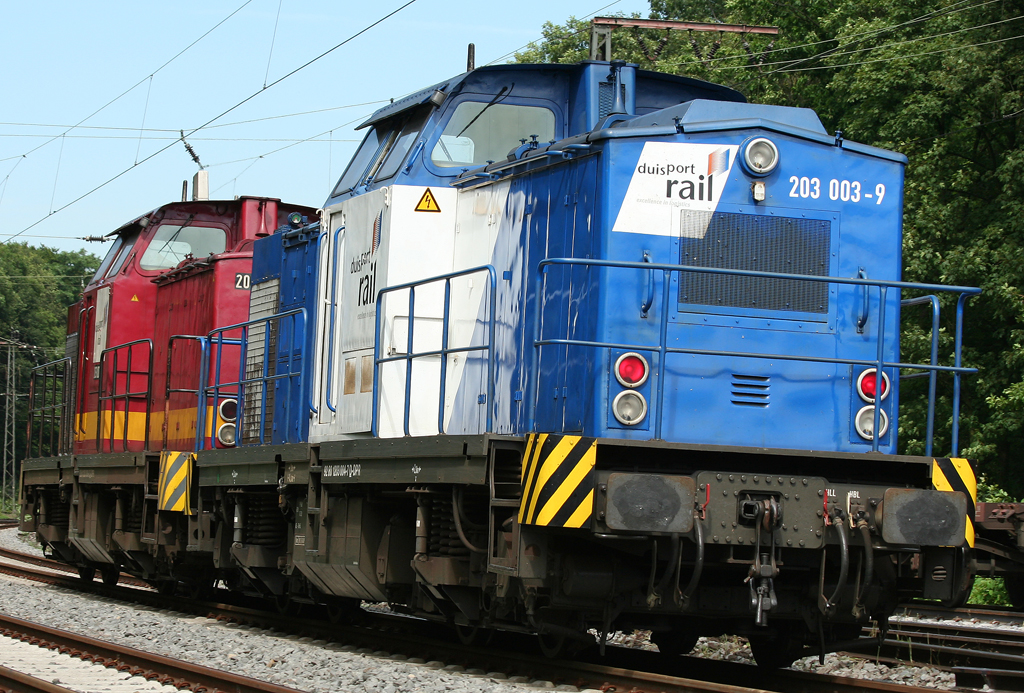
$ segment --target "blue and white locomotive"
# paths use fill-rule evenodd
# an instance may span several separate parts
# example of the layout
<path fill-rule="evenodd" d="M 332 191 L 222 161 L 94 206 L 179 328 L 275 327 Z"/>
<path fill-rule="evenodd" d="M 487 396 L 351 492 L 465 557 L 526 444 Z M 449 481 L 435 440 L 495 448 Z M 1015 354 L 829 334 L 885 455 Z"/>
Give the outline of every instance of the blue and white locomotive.
<path fill-rule="evenodd" d="M 231 350 L 246 355 L 240 374 L 210 367 L 201 412 L 230 393 L 239 400 L 235 448 L 201 442 L 189 461 L 190 508 L 158 518 L 174 526 L 146 577 L 183 582 L 224 579 L 231 587 L 287 600 L 327 604 L 338 615 L 358 600 L 387 601 L 393 608 L 450 622 L 469 634 L 493 628 L 536 631 L 546 652 L 589 639 L 588 630 L 648 629 L 663 652 L 687 652 L 701 635 L 745 634 L 761 664 L 786 665 L 813 645 L 846 646 L 870 618 L 884 623 L 900 599 L 915 595 L 956 601 L 966 586 L 975 482 L 967 460 L 896 455 L 900 373 L 961 378 L 959 343 L 953 366 L 900 362 L 900 312 L 935 298 L 904 299 L 903 290 L 958 293 L 957 334 L 969 288 L 900 284 L 904 156 L 830 136 L 809 109 L 750 104 L 729 88 L 611 61 L 570 65 L 496 65 L 473 70 L 383 107 L 362 125 L 367 134 L 316 221 L 300 217 L 254 245 L 250 320 L 209 334 L 210 364 Z"/>

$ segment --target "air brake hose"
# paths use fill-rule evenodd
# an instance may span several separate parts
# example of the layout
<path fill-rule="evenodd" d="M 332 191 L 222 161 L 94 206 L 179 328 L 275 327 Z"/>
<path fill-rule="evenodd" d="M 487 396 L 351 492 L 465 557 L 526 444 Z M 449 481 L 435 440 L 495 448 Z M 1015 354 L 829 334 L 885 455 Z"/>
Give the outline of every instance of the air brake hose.
<path fill-rule="evenodd" d="M 659 595 L 663 594 L 673 576 L 676 574 L 681 550 L 681 536 L 675 533 L 672 537 L 672 552 L 667 564 L 665 572 L 657 585 L 655 592 Z"/>
<path fill-rule="evenodd" d="M 844 519 L 845 514 L 842 510 L 837 508 L 833 516 L 833 525 L 837 531 L 841 549 L 841 555 L 840 572 L 835 591 L 832 596 L 825 605 L 827 610 L 834 610 L 838 598 L 841 592 L 845 587 L 848 575 L 849 565 L 849 539 L 847 535 Z"/>
<path fill-rule="evenodd" d="M 857 523 L 857 528 L 864 544 L 865 560 L 864 570 L 861 584 L 857 596 L 854 608 L 854 614 L 863 609 L 863 598 L 868 585 L 871 581 L 874 571 L 873 560 L 873 549 L 869 525 L 864 519 L 860 519 Z"/>
<path fill-rule="evenodd" d="M 694 526 L 696 546 L 696 553 L 694 569 L 689 582 L 687 586 L 680 596 L 680 604 L 685 608 L 697 587 L 702 573 L 704 562 L 704 534 L 703 527 L 699 511 L 694 510 Z"/>
<path fill-rule="evenodd" d="M 452 498 L 453 516 L 456 530 L 461 541 L 466 548 L 472 552 L 477 553 L 486 553 L 486 549 L 482 549 L 475 546 L 469 542 L 463 530 L 460 510 L 460 506 L 457 487 L 453 487 L 452 492 Z"/>

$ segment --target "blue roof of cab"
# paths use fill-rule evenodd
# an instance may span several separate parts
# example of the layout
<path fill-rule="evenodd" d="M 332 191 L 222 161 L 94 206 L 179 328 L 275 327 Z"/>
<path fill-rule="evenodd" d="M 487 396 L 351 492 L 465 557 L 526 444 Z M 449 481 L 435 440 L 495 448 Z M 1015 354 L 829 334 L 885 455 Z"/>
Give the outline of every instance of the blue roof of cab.
<path fill-rule="evenodd" d="M 574 64 L 508 64 L 485 66 L 462 74 L 413 93 L 377 110 L 371 117 L 359 125 L 357 129 L 368 127 L 410 109 L 426 103 L 436 91 L 444 92 L 448 98 L 467 87 L 473 86 L 474 78 L 485 78 L 495 73 L 533 73 L 547 71 L 566 73 L 581 72 L 589 65 L 610 65 L 610 63 L 599 61 L 585 61 Z M 660 85 L 678 92 L 680 86 L 691 92 L 702 92 L 703 98 L 735 102 L 746 102 L 745 97 L 739 92 L 724 86 L 687 77 L 641 70 L 636 70 L 638 85 L 637 94 L 642 94 Z"/>

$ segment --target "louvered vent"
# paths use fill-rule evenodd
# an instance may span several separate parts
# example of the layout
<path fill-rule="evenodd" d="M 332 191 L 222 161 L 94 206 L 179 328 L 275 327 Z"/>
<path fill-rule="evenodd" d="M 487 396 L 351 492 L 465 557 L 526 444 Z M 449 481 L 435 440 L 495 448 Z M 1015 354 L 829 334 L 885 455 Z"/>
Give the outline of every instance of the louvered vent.
<path fill-rule="evenodd" d="M 681 215 L 679 264 L 696 267 L 760 271 L 804 275 L 828 276 L 831 238 L 831 222 L 825 220 L 752 215 L 746 214 L 684 210 Z M 681 272 L 678 299 L 682 311 L 684 304 L 773 311 L 798 312 L 816 315 L 812 320 L 824 321 L 829 309 L 829 287 L 827 283 L 806 281 Z"/>
<path fill-rule="evenodd" d="M 599 92 L 598 96 L 599 102 L 599 117 L 604 118 L 610 114 L 614 105 L 614 84 L 609 82 L 599 82 Z M 626 96 L 625 85 L 620 85 L 620 94 L 624 103 Z"/>
<path fill-rule="evenodd" d="M 770 402 L 770 378 L 766 376 L 733 374 L 731 382 L 731 403 L 740 406 L 768 407 Z"/>
<path fill-rule="evenodd" d="M 244 392 L 244 407 L 240 439 L 243 445 L 260 443 L 260 431 L 263 430 L 263 442 L 269 443 L 272 439 L 274 400 L 274 387 L 266 387 L 266 402 L 263 401 L 264 389 L 262 381 L 246 384 Z M 266 376 L 274 375 L 277 334 L 277 323 L 271 322 L 268 336 L 267 324 L 258 324 L 250 327 L 245 360 L 245 376 L 247 380 L 264 377 L 264 363 L 266 362 Z M 278 312 L 279 298 L 279 279 L 275 278 L 253 285 L 251 292 L 249 321 L 271 316 Z"/>

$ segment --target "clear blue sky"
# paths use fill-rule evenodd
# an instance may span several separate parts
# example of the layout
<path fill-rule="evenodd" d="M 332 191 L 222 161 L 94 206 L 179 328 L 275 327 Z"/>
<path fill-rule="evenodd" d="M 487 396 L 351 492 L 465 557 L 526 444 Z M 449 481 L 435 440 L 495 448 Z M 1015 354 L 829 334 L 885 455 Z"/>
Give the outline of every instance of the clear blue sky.
<path fill-rule="evenodd" d="M 404 5 L 408 0 L 369 2 L 306 0 L 210 0 L 200 4 L 101 0 L 97 4 L 71 1 L 4 3 L 0 65 L 0 242 L 34 224 L 15 240 L 69 250 L 83 247 L 102 256 L 106 246 L 70 239 L 105 233 L 163 203 L 180 199 L 182 180 L 190 180 L 197 168 L 177 138 L 177 131 L 197 128 L 254 94 L 249 101 L 187 138 L 209 170 L 211 197 L 229 199 L 237 195 L 267 195 L 316 207 L 322 204 L 361 136 L 353 127 L 384 102 L 465 71 L 467 43 L 476 43 L 477 65 L 507 61 L 511 53 L 540 38 L 544 22 L 562 23 L 574 15 L 648 13 L 647 0 L 534 0 L 467 2 L 419 0 L 296 74 L 265 90 L 264 83 L 270 84 Z"/>

